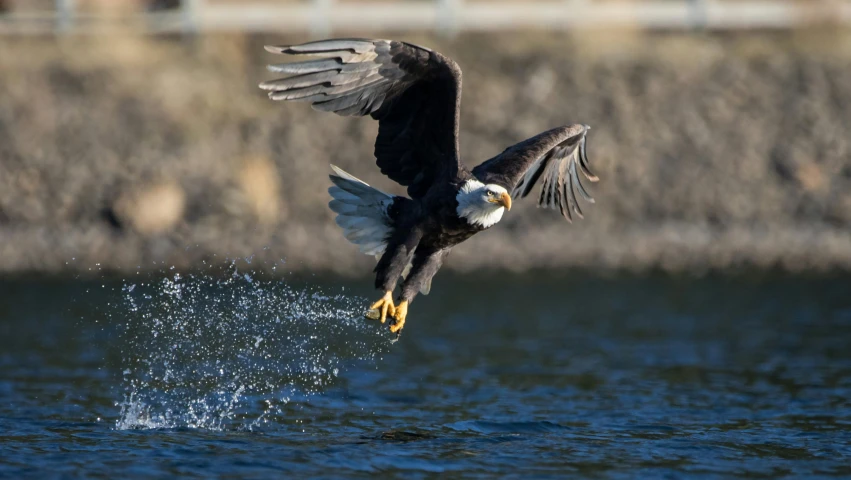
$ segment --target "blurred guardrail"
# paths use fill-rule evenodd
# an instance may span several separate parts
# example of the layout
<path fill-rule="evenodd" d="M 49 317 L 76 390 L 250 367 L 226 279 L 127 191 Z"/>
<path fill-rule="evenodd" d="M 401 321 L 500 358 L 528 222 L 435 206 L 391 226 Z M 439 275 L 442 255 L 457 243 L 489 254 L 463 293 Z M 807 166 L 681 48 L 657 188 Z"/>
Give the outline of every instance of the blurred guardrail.
<path fill-rule="evenodd" d="M 0 34 L 101 33 L 116 30 L 137 29 L 152 33 L 169 33 L 205 31 L 302 32 L 322 35 L 337 31 L 368 29 L 386 31 L 435 30 L 445 33 L 530 28 L 565 29 L 584 28 L 631 27 L 654 29 L 785 29 L 811 25 L 851 23 L 851 1 L 847 0 L 507 0 L 490 1 L 482 0 L 363 0 L 244 1 L 200 0 L 135 0 L 136 9 L 79 10 L 76 0 L 54 0 L 50 9 L 20 11 L 8 7 L 0 13 Z M 0 11 L 5 2 L 0 0 Z"/>

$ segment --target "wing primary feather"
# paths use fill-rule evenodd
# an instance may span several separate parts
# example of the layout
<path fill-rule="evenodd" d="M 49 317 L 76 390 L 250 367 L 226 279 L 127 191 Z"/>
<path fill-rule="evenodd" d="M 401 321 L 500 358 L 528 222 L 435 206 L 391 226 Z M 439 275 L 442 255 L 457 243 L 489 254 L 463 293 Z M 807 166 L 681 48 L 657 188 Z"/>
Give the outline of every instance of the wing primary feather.
<path fill-rule="evenodd" d="M 322 102 L 313 103 L 313 107 L 318 110 L 323 111 L 334 112 L 341 115 L 351 115 L 363 107 L 361 103 L 362 98 L 358 91 L 344 95 Z"/>
<path fill-rule="evenodd" d="M 594 199 L 585 189 L 581 182 L 577 172 L 576 164 L 571 159 L 571 167 L 570 171 L 572 182 L 576 189 L 584 199 L 590 203 L 595 203 Z"/>
<path fill-rule="evenodd" d="M 346 94 L 362 90 L 368 87 L 372 87 L 385 81 L 380 75 L 375 74 L 366 76 L 360 78 L 356 78 L 349 82 L 331 87 L 324 92 L 329 95 Z"/>
<path fill-rule="evenodd" d="M 336 70 L 325 71 L 298 75 L 282 79 L 278 79 L 264 82 L 260 84 L 260 88 L 266 90 L 285 90 L 313 86 L 325 82 L 329 82 L 337 77 L 340 73 Z"/>
<path fill-rule="evenodd" d="M 568 220 L 571 224 L 572 222 L 569 205 L 565 198 L 561 193 L 563 186 L 558 183 L 555 187 L 555 196 L 560 212 L 564 218 Z"/>
<path fill-rule="evenodd" d="M 530 193 L 538 179 L 544 170 L 545 162 L 544 157 L 538 159 L 529 172 L 524 177 L 521 184 L 523 188 L 518 198 L 525 198 Z"/>
<path fill-rule="evenodd" d="M 278 50 L 285 52 L 302 53 L 323 53 L 336 51 L 349 50 L 358 53 L 364 53 L 375 49 L 373 41 L 357 39 L 334 39 L 332 40 L 322 40 L 310 42 L 298 45 L 283 47 L 270 47 L 274 50 L 270 50 L 267 46 L 267 50 L 273 53 L 278 53 Z"/>
<path fill-rule="evenodd" d="M 554 183 L 554 177 L 556 173 L 552 163 L 549 163 L 544 174 L 544 182 L 541 191 L 541 199 L 539 202 L 540 205 L 545 207 L 554 209 L 556 205 L 553 203 Z"/>
<path fill-rule="evenodd" d="M 572 223 L 572 216 L 571 211 L 572 205 L 568 205 L 562 212 L 565 219 L 570 223 Z M 567 185 L 565 185 L 562 190 L 559 194 L 565 199 L 565 203 L 570 203 L 569 197 L 565 191 L 570 187 Z"/>
<path fill-rule="evenodd" d="M 267 69 L 272 72 L 294 74 L 302 74 L 311 73 L 335 69 L 340 69 L 344 66 L 341 61 L 335 58 L 328 58 L 324 59 L 280 64 L 267 65 Z"/>
<path fill-rule="evenodd" d="M 367 183 L 357 178 L 335 165 L 331 164 L 330 166 L 336 176 L 345 179 L 359 183 L 361 183 L 364 185 L 369 186 Z M 334 179 L 332 176 L 331 180 L 334 181 Z"/>
<path fill-rule="evenodd" d="M 325 100 L 328 97 L 323 93 L 318 93 L 314 95 L 307 96 L 303 96 L 289 97 L 289 93 L 285 91 L 281 92 L 269 92 L 269 98 L 274 101 L 285 101 L 290 100 L 304 102 L 309 102 L 311 103 Z"/>
<path fill-rule="evenodd" d="M 563 216 L 570 222 L 572 223 L 570 211 L 572 206 L 567 198 L 563 193 L 565 188 L 569 188 L 569 177 L 566 177 L 565 172 L 565 166 L 563 161 L 559 161 L 556 168 L 554 165 L 554 171 L 557 171 L 556 182 L 554 193 L 558 203 L 559 208 Z"/>
<path fill-rule="evenodd" d="M 276 91 L 270 92 L 269 96 L 274 100 L 325 101 L 329 101 L 342 95 L 358 92 L 374 87 L 382 81 L 380 77 L 374 76 L 370 76 L 362 79 L 355 83 L 329 87 L 325 85 L 318 85 L 296 89 Z"/>
<path fill-rule="evenodd" d="M 268 45 L 264 47 L 266 51 L 276 54 L 325 54 L 343 51 L 349 51 L 355 53 L 365 53 L 374 50 L 375 46 L 372 41 L 368 40 L 342 39 L 334 39 L 332 40 L 322 40 L 296 45 Z"/>
<path fill-rule="evenodd" d="M 587 156 L 586 142 L 586 138 L 587 137 L 583 136 L 579 148 L 579 163 L 584 175 L 592 182 L 596 182 L 600 180 L 596 175 L 591 172 L 590 167 L 590 163 Z"/>
<path fill-rule="evenodd" d="M 318 85 L 308 87 L 286 90 L 275 90 L 269 92 L 269 97 L 274 100 L 297 100 L 304 101 L 321 94 L 320 98 L 326 97 L 326 86 Z"/>
<path fill-rule="evenodd" d="M 538 202 L 538 206 L 542 206 L 546 208 L 548 207 L 547 202 L 547 194 L 549 183 L 547 175 L 544 175 L 543 181 L 540 192 Z"/>
<path fill-rule="evenodd" d="M 363 61 L 355 63 L 344 63 L 341 68 L 341 72 L 346 73 L 356 73 L 374 70 L 376 74 L 379 69 L 380 65 L 374 62 L 368 61 Z"/>
<path fill-rule="evenodd" d="M 275 54 L 284 54 L 291 47 L 287 46 L 281 46 L 267 45 L 263 47 L 266 51 Z"/>
<path fill-rule="evenodd" d="M 565 185 L 564 192 L 566 193 L 568 200 L 572 205 L 573 211 L 577 214 L 580 219 L 584 218 L 580 208 L 573 188 L 571 179 L 576 176 L 575 167 L 576 169 L 576 163 L 571 161 L 568 166 L 570 177 Z"/>

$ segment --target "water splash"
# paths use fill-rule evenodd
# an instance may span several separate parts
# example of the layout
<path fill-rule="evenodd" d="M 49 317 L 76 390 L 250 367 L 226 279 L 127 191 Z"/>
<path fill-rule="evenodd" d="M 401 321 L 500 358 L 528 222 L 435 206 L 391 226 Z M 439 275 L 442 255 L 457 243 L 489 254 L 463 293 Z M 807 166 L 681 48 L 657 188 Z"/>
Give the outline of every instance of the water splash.
<path fill-rule="evenodd" d="M 226 279 L 194 274 L 182 278 L 179 274 L 145 282 L 127 283 L 122 287 L 123 306 L 113 314 L 125 327 L 123 357 L 123 389 L 116 429 L 151 428 L 252 429 L 286 420 L 291 403 L 322 392 L 339 381 L 339 372 L 355 363 L 376 360 L 387 351 L 392 341 L 390 335 L 363 320 L 364 299 L 342 294 L 328 294 L 315 287 L 295 288 L 280 280 L 259 280 L 235 268 Z"/>

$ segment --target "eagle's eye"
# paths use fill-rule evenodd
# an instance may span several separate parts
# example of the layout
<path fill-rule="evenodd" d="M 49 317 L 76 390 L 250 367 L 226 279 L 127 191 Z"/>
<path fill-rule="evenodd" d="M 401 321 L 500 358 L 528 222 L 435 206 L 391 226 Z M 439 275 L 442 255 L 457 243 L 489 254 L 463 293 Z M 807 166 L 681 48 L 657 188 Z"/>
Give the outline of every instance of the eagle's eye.
<path fill-rule="evenodd" d="M 494 195 L 494 192 L 489 190 L 488 189 L 487 194 L 490 198 L 491 197 Z"/>

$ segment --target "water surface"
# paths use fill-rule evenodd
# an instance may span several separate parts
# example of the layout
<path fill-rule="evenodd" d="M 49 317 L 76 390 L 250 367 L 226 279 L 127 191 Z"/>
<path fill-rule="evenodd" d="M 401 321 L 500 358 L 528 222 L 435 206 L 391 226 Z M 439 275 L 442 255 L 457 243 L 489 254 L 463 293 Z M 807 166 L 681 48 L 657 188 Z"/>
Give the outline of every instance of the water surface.
<path fill-rule="evenodd" d="M 163 274 L 112 281 L 7 280 L 0 282 L 0 476 L 33 478 L 131 475 L 219 475 L 235 477 L 389 475 L 423 477 L 442 472 L 463 475 L 650 477 L 831 477 L 851 474 L 851 278 L 715 277 L 700 280 L 663 277 L 588 278 L 580 274 L 514 276 L 497 273 L 438 277 L 431 295 L 416 300 L 400 341 L 358 315 L 371 296 L 370 282 L 322 278 L 269 281 L 241 275 L 222 279 Z"/>

